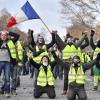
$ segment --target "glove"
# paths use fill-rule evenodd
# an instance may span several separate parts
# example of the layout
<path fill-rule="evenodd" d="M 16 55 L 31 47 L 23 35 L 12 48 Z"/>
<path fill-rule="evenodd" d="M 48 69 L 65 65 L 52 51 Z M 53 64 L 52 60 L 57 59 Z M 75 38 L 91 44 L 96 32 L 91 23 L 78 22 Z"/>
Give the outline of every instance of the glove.
<path fill-rule="evenodd" d="M 83 31 L 85 32 L 82 32 L 82 36 L 88 37 L 87 36 L 87 31 Z"/>
<path fill-rule="evenodd" d="M 93 37 L 95 33 L 95 31 L 93 30 L 91 30 L 91 35 L 89 36 Z"/>
<path fill-rule="evenodd" d="M 57 33 L 57 31 L 52 30 L 51 34 L 54 35 L 58 34 Z"/>
<path fill-rule="evenodd" d="M 96 59 L 98 62 L 100 59 L 100 53 L 98 53 Z"/>

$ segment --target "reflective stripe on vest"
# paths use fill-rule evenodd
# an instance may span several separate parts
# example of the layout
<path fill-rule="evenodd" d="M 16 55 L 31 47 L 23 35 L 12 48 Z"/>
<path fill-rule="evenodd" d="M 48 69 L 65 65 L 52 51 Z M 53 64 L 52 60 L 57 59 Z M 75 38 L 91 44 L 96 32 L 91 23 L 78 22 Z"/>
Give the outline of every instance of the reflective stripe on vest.
<path fill-rule="evenodd" d="M 40 63 L 41 59 L 44 55 L 48 55 L 48 53 L 46 49 L 46 46 L 44 44 L 43 49 L 46 51 L 42 53 L 38 56 L 37 57 L 33 57 L 33 60 L 37 62 L 38 63 Z M 40 51 L 39 50 L 38 46 L 36 46 L 36 52 Z"/>
<path fill-rule="evenodd" d="M 85 82 L 85 77 L 82 66 L 78 68 L 77 72 L 76 72 L 74 67 L 72 66 L 71 65 L 68 77 L 68 82 L 69 84 L 75 81 L 76 81 L 77 84 L 84 84 Z"/>
<path fill-rule="evenodd" d="M 91 60 L 92 59 L 88 56 L 90 55 L 88 55 L 83 52 L 82 51 L 82 56 L 80 57 L 81 59 L 82 64 L 83 63 L 90 62 Z"/>
<path fill-rule="evenodd" d="M 53 62 L 54 60 L 54 58 L 52 54 L 50 52 L 49 57 L 50 61 Z"/>
<path fill-rule="evenodd" d="M 46 66 L 48 67 L 47 72 L 47 76 L 46 74 L 42 66 L 41 65 L 40 69 L 37 80 L 37 85 L 40 86 L 45 87 L 47 84 L 48 82 L 48 85 L 52 86 L 53 85 L 54 87 L 54 79 L 53 74 L 51 70 L 51 67 L 50 66 Z"/>
<path fill-rule="evenodd" d="M 85 57 L 85 62 L 90 62 L 91 60 L 90 56 L 86 54 Z"/>
<path fill-rule="evenodd" d="M 42 49 L 46 51 L 47 49 L 45 44 L 44 46 L 43 44 Z M 40 51 L 38 46 L 36 46 L 36 52 L 39 52 Z"/>
<path fill-rule="evenodd" d="M 67 59 L 71 58 L 77 54 L 77 52 L 75 51 L 77 51 L 75 46 L 73 45 L 70 46 L 68 45 L 63 49 L 62 54 L 63 59 Z"/>
<path fill-rule="evenodd" d="M 23 58 L 23 48 L 20 41 L 17 41 L 17 49 L 18 57 L 21 61 Z"/>
<path fill-rule="evenodd" d="M 85 53 L 83 52 L 82 51 L 81 56 L 80 58 L 82 63 L 86 62 L 85 61 Z"/>
<path fill-rule="evenodd" d="M 44 55 L 48 55 L 47 51 L 44 52 L 39 55 L 40 56 L 34 57 L 33 56 L 33 60 L 38 63 L 40 63 L 41 59 Z"/>
<path fill-rule="evenodd" d="M 15 59 L 16 57 L 16 52 L 15 45 L 12 40 L 9 40 L 7 43 L 11 56 L 11 57 Z"/>
<path fill-rule="evenodd" d="M 94 51 L 93 59 L 95 59 L 98 53 L 100 53 L 100 48 L 97 47 Z"/>
<path fill-rule="evenodd" d="M 82 51 L 79 46 L 78 49 L 76 51 L 76 55 L 80 57 L 81 59 L 82 57 Z"/>

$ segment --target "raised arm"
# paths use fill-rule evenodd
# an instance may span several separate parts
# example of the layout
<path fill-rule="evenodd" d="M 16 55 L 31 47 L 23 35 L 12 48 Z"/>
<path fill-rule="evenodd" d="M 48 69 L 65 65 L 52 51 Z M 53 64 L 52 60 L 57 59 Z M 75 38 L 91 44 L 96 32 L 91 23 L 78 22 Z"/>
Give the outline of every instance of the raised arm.
<path fill-rule="evenodd" d="M 81 50 L 88 46 L 89 46 L 89 40 L 87 36 L 86 37 L 84 41 L 86 42 L 83 44 L 82 43 L 80 47 L 81 49 Z"/>
<path fill-rule="evenodd" d="M 75 45 L 76 47 L 80 47 L 83 42 L 85 39 L 86 37 L 87 39 L 87 35 L 84 33 L 77 43 Z"/>
<path fill-rule="evenodd" d="M 100 61 L 100 53 L 98 53 L 96 59 L 92 60 L 91 62 L 85 63 L 84 62 L 83 67 L 84 71 L 85 71 L 91 68 L 95 65 L 97 65 Z"/>
<path fill-rule="evenodd" d="M 55 43 L 55 31 L 52 31 L 51 36 L 52 34 L 52 39 L 51 43 L 47 44 L 46 43 L 47 49 L 48 49 L 54 45 Z"/>
<path fill-rule="evenodd" d="M 10 32 L 9 31 L 9 35 L 13 42 L 16 43 L 19 38 L 19 34 L 18 33 Z"/>
<path fill-rule="evenodd" d="M 55 52 L 55 51 L 50 52 L 52 53 L 54 60 L 55 61 L 50 62 L 50 65 L 52 66 L 52 70 L 56 65 L 57 63 L 59 58 L 57 56 Z"/>
<path fill-rule="evenodd" d="M 30 62 L 35 68 L 39 69 L 40 68 L 40 64 L 36 63 L 33 59 L 33 53 L 30 51 L 27 52 L 27 57 L 29 58 Z"/>
<path fill-rule="evenodd" d="M 90 45 L 94 51 L 96 47 L 96 45 L 94 44 L 93 37 L 95 33 L 92 29 L 91 31 L 90 40 Z"/>
<path fill-rule="evenodd" d="M 65 48 L 66 44 L 60 37 L 57 33 L 55 36 L 56 42 L 57 45 L 60 50 L 63 50 Z"/>
<path fill-rule="evenodd" d="M 28 30 L 28 34 L 29 44 L 32 46 L 30 47 L 35 47 L 36 45 L 35 40 L 34 42 L 33 32 L 34 34 L 33 30 L 28 29 L 30 30 Z"/>
<path fill-rule="evenodd" d="M 30 62 L 33 66 L 34 67 L 38 69 L 40 68 L 40 64 L 36 63 L 33 59 L 30 59 Z"/>

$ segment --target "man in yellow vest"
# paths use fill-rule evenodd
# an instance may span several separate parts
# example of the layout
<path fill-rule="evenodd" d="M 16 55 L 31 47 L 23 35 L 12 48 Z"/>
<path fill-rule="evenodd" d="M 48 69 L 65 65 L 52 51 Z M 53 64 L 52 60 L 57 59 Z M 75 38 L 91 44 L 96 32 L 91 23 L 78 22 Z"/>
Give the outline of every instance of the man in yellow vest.
<path fill-rule="evenodd" d="M 12 32 L 2 31 L 0 33 L 1 33 L 0 46 L 0 72 L 1 74 L 2 70 L 4 71 L 5 81 L 4 79 L 4 84 L 1 89 L 2 91 L 0 92 L 5 93 L 6 98 L 7 97 L 10 97 L 10 73 L 11 69 L 10 71 L 11 65 L 11 64 L 16 65 L 17 61 L 16 60 L 16 55 L 15 42 L 18 40 L 19 36 L 18 34 Z"/>
<path fill-rule="evenodd" d="M 55 86 L 54 81 L 53 70 L 56 64 L 57 64 L 57 60 L 53 60 L 55 61 L 51 62 L 48 56 L 46 55 L 45 55 L 41 58 L 41 62 L 39 63 L 38 63 L 32 59 L 32 55 L 30 54 L 28 54 L 30 59 L 30 63 L 38 70 L 38 74 L 36 80 L 36 85 L 34 87 L 34 98 L 40 98 L 40 95 L 41 97 L 43 93 L 47 93 L 48 97 L 52 99 L 54 99 L 56 96 L 55 91 L 55 87 L 54 84 Z M 56 58 L 55 53 L 54 54 L 54 58 Z"/>
<path fill-rule="evenodd" d="M 43 55 L 47 55 L 48 54 L 47 50 L 55 44 L 55 31 L 52 31 L 51 33 L 52 37 L 52 41 L 48 44 L 45 44 L 45 41 L 43 37 L 44 36 L 38 35 L 37 40 L 37 42 L 35 43 L 33 35 L 33 31 L 31 29 L 30 31 L 32 32 L 30 32 L 32 40 L 30 45 L 30 49 L 33 53 L 34 60 L 38 62 L 40 62 L 41 59 Z"/>
<path fill-rule="evenodd" d="M 81 38 L 80 37 L 80 41 L 79 39 L 77 43 L 74 43 L 73 41 L 73 37 L 68 35 L 68 37 L 66 41 L 68 43 L 64 43 L 58 36 L 57 34 L 56 37 L 56 42 L 58 46 L 60 49 L 61 51 L 62 49 L 62 57 L 61 66 L 63 66 L 64 70 L 64 87 L 62 93 L 62 95 L 66 95 L 68 87 L 68 72 L 67 68 L 70 64 L 70 60 L 71 60 L 73 56 L 78 55 L 80 55 L 81 50 L 80 52 L 81 49 L 79 48 L 84 40 L 88 39 L 86 34 L 83 34 Z M 88 44 L 88 42 L 85 47 L 84 45 L 84 48 L 89 45 Z"/>
<path fill-rule="evenodd" d="M 98 88 L 99 83 L 100 79 L 100 65 L 98 64 L 97 64 L 93 67 L 94 81 L 94 89 L 93 89 L 95 92 Z M 93 58 L 94 60 L 98 52 L 99 54 L 100 52 L 100 38 L 97 43 L 98 44 L 94 44 L 93 39 L 93 35 L 94 37 L 95 32 L 96 31 L 92 30 L 91 31 L 90 44 L 93 50 L 94 50 Z"/>
<path fill-rule="evenodd" d="M 96 59 L 90 62 L 89 62 L 82 64 L 79 56 L 74 56 L 72 60 L 72 63 L 69 68 L 68 75 L 68 92 L 67 96 L 68 100 L 75 100 L 76 98 L 76 94 L 78 96 L 78 100 L 87 100 L 87 97 L 86 92 L 84 87 L 85 83 L 85 72 L 89 69 L 93 67 L 94 65 L 100 61 L 100 53 L 99 53 L 96 58 Z"/>
<path fill-rule="evenodd" d="M 17 68 L 16 81 L 16 86 L 19 87 L 20 85 L 20 79 L 21 69 L 23 65 L 23 45 L 22 40 L 18 40 L 16 44 L 17 56 L 18 65 Z"/>
<path fill-rule="evenodd" d="M 90 60 L 89 56 L 85 53 L 84 48 L 88 46 L 89 44 L 89 39 L 87 38 L 85 38 L 85 41 L 79 46 L 81 47 L 77 47 L 78 56 L 80 56 L 81 60 L 81 62 L 86 63 L 84 62 L 90 61 Z M 74 38 L 74 43 L 77 44 L 79 40 L 78 38 Z M 84 34 L 83 32 L 82 34 Z"/>
<path fill-rule="evenodd" d="M 10 85 L 11 89 L 11 93 L 14 95 L 18 94 L 16 93 L 16 89 L 19 85 L 20 87 L 20 68 L 22 65 L 23 51 L 22 47 L 19 40 L 17 40 L 15 44 L 16 53 L 16 57 L 17 63 L 15 64 L 11 63 L 11 69 L 10 67 L 11 74 L 10 74 L 12 82 L 11 80 L 11 87 Z"/>

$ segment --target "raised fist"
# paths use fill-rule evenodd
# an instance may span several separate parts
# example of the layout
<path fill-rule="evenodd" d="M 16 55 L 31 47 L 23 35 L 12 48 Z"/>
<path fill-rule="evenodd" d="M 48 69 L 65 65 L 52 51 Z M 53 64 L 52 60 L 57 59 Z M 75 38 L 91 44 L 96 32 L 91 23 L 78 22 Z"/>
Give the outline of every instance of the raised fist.
<path fill-rule="evenodd" d="M 89 36 L 93 37 L 95 33 L 95 31 L 93 30 L 91 30 L 91 35 Z"/>

